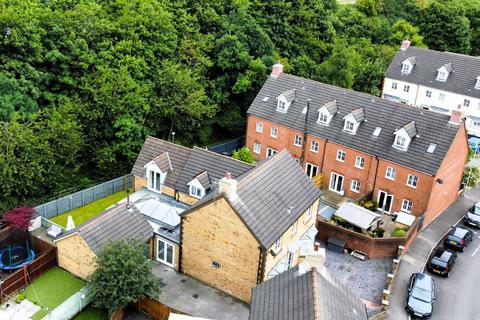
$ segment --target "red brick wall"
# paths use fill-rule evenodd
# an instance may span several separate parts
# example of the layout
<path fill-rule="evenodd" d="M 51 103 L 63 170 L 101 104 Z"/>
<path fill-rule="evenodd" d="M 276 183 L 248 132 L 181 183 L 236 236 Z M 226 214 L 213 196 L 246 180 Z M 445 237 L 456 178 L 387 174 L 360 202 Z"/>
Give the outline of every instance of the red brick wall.
<path fill-rule="evenodd" d="M 468 154 L 468 147 L 467 136 L 464 123 L 458 132 L 456 137 L 441 165 L 434 180 L 432 183 L 432 191 L 430 197 L 429 206 L 428 204 L 424 225 L 426 225 L 430 222 L 458 198 L 458 189 L 461 181 L 466 159 Z M 437 183 L 438 179 L 442 180 L 443 184 Z"/>
<path fill-rule="evenodd" d="M 343 228 L 324 221 L 318 220 L 316 225 L 318 232 L 316 236 L 316 239 L 326 242 L 331 236 L 345 241 L 345 248 L 352 250 L 358 250 L 367 254 L 369 258 L 375 258 L 392 257 L 397 255 L 398 246 L 403 245 L 407 251 L 412 239 L 416 236 L 417 222 L 414 223 L 405 237 L 401 238 L 372 238 L 368 236 L 349 230 Z"/>

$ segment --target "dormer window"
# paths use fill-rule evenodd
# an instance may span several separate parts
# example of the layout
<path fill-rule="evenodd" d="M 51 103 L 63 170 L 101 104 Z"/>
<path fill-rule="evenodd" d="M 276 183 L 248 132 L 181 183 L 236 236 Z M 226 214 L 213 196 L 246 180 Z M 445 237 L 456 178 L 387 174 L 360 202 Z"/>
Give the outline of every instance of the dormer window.
<path fill-rule="evenodd" d="M 286 113 L 291 104 L 295 99 L 295 89 L 291 89 L 283 92 L 277 97 L 277 111 L 284 113 Z"/>
<path fill-rule="evenodd" d="M 328 125 L 333 117 L 338 111 L 336 100 L 334 100 L 327 103 L 319 109 L 318 108 L 319 116 L 317 122 L 317 123 L 325 125 Z"/>
<path fill-rule="evenodd" d="M 480 77 L 479 75 L 476 79 L 475 89 L 479 89 L 480 91 Z"/>
<path fill-rule="evenodd" d="M 187 183 L 189 187 L 189 195 L 195 198 L 201 199 L 205 196 L 207 189 L 208 191 L 211 187 L 211 181 L 209 175 L 207 171 L 203 171 L 203 172 L 197 175 L 194 179 Z"/>
<path fill-rule="evenodd" d="M 404 63 L 402 66 L 402 73 L 409 74 L 410 72 L 410 68 L 411 68 L 410 64 Z"/>
<path fill-rule="evenodd" d="M 361 122 L 365 120 L 364 108 L 360 108 L 355 110 L 354 110 L 350 113 L 344 117 L 344 126 L 343 131 L 344 131 L 351 134 L 356 134 L 356 133 Z"/>
<path fill-rule="evenodd" d="M 437 76 L 436 80 L 438 81 L 445 82 L 447 79 L 449 75 L 452 70 L 452 66 L 451 63 L 450 63 L 443 66 L 437 70 Z"/>
<path fill-rule="evenodd" d="M 147 186 L 148 189 L 157 192 L 162 192 L 161 188 L 166 178 L 168 171 L 172 170 L 172 167 L 168 152 L 166 152 L 156 157 L 151 161 L 144 166 L 146 170 Z"/>
<path fill-rule="evenodd" d="M 344 126 L 344 130 L 350 132 L 352 132 L 353 134 L 355 127 L 355 123 L 351 121 L 347 120 L 346 119 Z"/>
<path fill-rule="evenodd" d="M 413 68 L 416 63 L 416 58 L 414 57 L 409 57 L 409 58 L 405 60 L 402 62 L 402 66 L 401 73 L 405 75 L 410 74 Z"/>
<path fill-rule="evenodd" d="M 404 151 L 408 150 L 409 145 L 414 137 L 417 136 L 417 131 L 416 126 L 414 121 L 412 121 L 395 132 L 394 131 L 395 139 L 393 145 L 394 148 Z"/>
<path fill-rule="evenodd" d="M 190 185 L 189 192 L 190 196 L 192 196 L 199 199 L 203 197 L 204 193 L 205 193 L 203 189 L 198 187 L 194 185 Z"/>

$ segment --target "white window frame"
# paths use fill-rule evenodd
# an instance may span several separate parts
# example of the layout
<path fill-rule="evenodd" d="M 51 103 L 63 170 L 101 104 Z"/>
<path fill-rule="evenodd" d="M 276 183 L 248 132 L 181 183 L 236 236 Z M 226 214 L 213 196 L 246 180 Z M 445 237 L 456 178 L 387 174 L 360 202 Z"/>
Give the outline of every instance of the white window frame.
<path fill-rule="evenodd" d="M 277 253 L 278 253 L 281 248 L 282 244 L 282 236 L 280 236 L 275 242 L 273 246 L 273 251 Z"/>
<path fill-rule="evenodd" d="M 356 168 L 363 169 L 365 164 L 365 158 L 364 158 L 360 156 L 356 156 L 355 165 Z"/>
<path fill-rule="evenodd" d="M 431 98 L 432 96 L 432 91 L 430 90 L 426 90 L 426 96 L 427 98 Z"/>
<path fill-rule="evenodd" d="M 279 153 L 278 152 L 278 151 L 274 149 L 271 148 L 267 148 L 266 153 L 266 157 L 268 158 L 273 156 Z"/>
<path fill-rule="evenodd" d="M 360 181 L 354 180 L 351 181 L 351 186 L 350 190 L 356 193 L 359 193 L 360 191 L 361 184 Z"/>
<path fill-rule="evenodd" d="M 413 206 L 413 202 L 407 199 L 403 199 L 402 202 L 401 211 L 408 213 L 411 213 L 412 211 Z"/>
<path fill-rule="evenodd" d="M 310 151 L 317 153 L 319 148 L 319 143 L 317 141 L 313 140 L 311 142 L 311 146 Z"/>
<path fill-rule="evenodd" d="M 157 237 L 156 250 L 156 260 L 164 264 L 173 268 L 174 268 L 175 260 L 175 245 L 161 238 Z M 159 241 L 163 242 L 164 246 L 164 256 L 160 260 L 159 253 Z M 172 261 L 170 264 L 167 260 L 167 255 L 168 247 L 172 247 Z"/>
<path fill-rule="evenodd" d="M 351 133 L 355 132 L 355 123 L 353 121 L 345 120 L 344 126 L 344 130 Z"/>
<path fill-rule="evenodd" d="M 318 170 L 318 166 L 308 162 L 306 162 L 305 168 L 305 172 L 309 178 L 313 178 L 314 176 L 318 175 L 319 171 Z M 312 172 L 308 172 L 309 166 L 311 170 L 310 171 Z M 314 175 L 313 176 L 313 172 L 314 170 L 316 174 Z M 315 167 L 315 171 L 314 169 Z"/>
<path fill-rule="evenodd" d="M 162 177 L 162 173 L 163 172 L 155 170 L 149 169 L 147 171 L 147 188 L 152 191 L 159 193 L 161 193 L 162 189 L 163 181 Z M 153 181 L 151 181 L 151 174 L 153 174 Z M 157 179 L 161 180 L 157 184 L 157 183 Z M 160 188 L 156 189 L 157 185 Z"/>
<path fill-rule="evenodd" d="M 270 133 L 270 137 L 275 138 L 279 137 L 278 136 L 278 128 L 274 127 L 271 127 Z"/>
<path fill-rule="evenodd" d="M 327 124 L 328 124 L 328 120 L 329 116 L 324 112 L 320 112 L 319 115 L 319 117 L 317 121 L 318 123 Z"/>
<path fill-rule="evenodd" d="M 301 146 L 302 144 L 302 137 L 298 135 L 295 135 L 294 142 L 294 146 Z"/>
<path fill-rule="evenodd" d="M 312 216 L 312 211 L 313 211 L 312 207 L 309 207 L 307 210 L 306 215 L 304 219 L 304 224 L 308 223 L 311 220 Z"/>
<path fill-rule="evenodd" d="M 260 154 L 261 152 L 261 144 L 259 143 L 254 143 L 253 148 L 253 153 Z"/>
<path fill-rule="evenodd" d="M 438 70 L 437 76 L 436 80 L 444 82 L 446 81 L 448 76 L 447 72 L 446 72 L 442 70 Z"/>
<path fill-rule="evenodd" d="M 407 138 L 399 134 L 397 134 L 395 140 L 395 147 L 403 150 L 407 149 L 408 144 L 407 139 Z"/>
<path fill-rule="evenodd" d="M 403 91 L 407 93 L 409 93 L 410 87 L 409 85 L 404 85 L 404 90 Z"/>
<path fill-rule="evenodd" d="M 292 235 L 295 235 L 297 233 L 298 229 L 298 220 L 296 220 L 292 225 Z"/>
<path fill-rule="evenodd" d="M 387 167 L 385 175 L 385 178 L 390 180 L 394 181 L 396 177 L 396 169 L 392 167 Z"/>
<path fill-rule="evenodd" d="M 446 97 L 446 94 L 442 93 L 439 93 L 439 101 L 444 101 Z"/>
<path fill-rule="evenodd" d="M 411 66 L 407 63 L 403 63 L 402 65 L 402 69 L 401 72 L 404 73 L 409 74 L 411 70 Z"/>
<path fill-rule="evenodd" d="M 339 149 L 338 148 L 336 155 L 336 160 L 340 162 L 345 162 L 346 154 L 343 150 Z"/>
<path fill-rule="evenodd" d="M 396 90 L 398 86 L 398 83 L 396 82 L 392 82 L 392 84 L 391 88 L 394 90 Z"/>
<path fill-rule="evenodd" d="M 282 99 L 278 99 L 277 108 L 278 111 L 285 112 L 287 111 L 287 102 Z"/>
<path fill-rule="evenodd" d="M 261 133 L 263 132 L 263 123 L 261 122 L 256 122 L 256 132 Z"/>
<path fill-rule="evenodd" d="M 415 188 L 418 186 L 419 177 L 417 175 L 409 174 L 407 178 L 407 180 L 406 185 L 410 187 Z"/>

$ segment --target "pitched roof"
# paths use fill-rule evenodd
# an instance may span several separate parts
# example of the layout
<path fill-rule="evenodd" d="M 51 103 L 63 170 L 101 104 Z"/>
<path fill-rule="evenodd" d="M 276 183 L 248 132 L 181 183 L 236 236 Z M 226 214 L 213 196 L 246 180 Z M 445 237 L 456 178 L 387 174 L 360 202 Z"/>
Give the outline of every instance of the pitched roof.
<path fill-rule="evenodd" d="M 336 100 L 331 100 L 333 101 L 328 102 L 321 107 L 325 107 L 327 110 L 331 115 L 335 114 L 338 110 L 337 104 Z"/>
<path fill-rule="evenodd" d="M 303 266 L 296 266 L 271 279 L 256 286 L 252 291 L 252 298 L 249 320 L 367 320 L 367 314 L 365 306 L 358 297 L 357 297 L 341 284 L 335 280 L 323 269 L 319 272 L 314 268 L 307 272 L 302 271 Z"/>
<path fill-rule="evenodd" d="M 351 113 L 357 122 L 363 122 L 361 121 L 365 120 L 365 115 L 364 110 L 363 108 L 359 108 L 352 111 Z"/>
<path fill-rule="evenodd" d="M 188 148 L 153 137 L 148 136 L 140 152 L 132 169 L 132 173 L 136 176 L 141 177 L 145 177 L 145 173 L 144 165 L 164 153 L 168 153 L 172 169 L 168 173 L 164 184 L 181 192 L 188 193 L 188 187 L 187 183 L 191 181 L 198 175 L 206 171 L 211 182 L 222 178 L 226 172 L 230 172 L 232 177 L 236 177 L 253 168 L 253 165 L 197 147 L 192 148 Z"/>
<path fill-rule="evenodd" d="M 289 89 L 291 90 L 287 90 L 281 93 L 286 99 L 289 102 L 291 102 L 295 100 L 295 89 Z"/>
<path fill-rule="evenodd" d="M 171 164 L 168 152 L 165 152 L 160 155 L 154 158 L 153 160 L 158 167 L 162 172 L 166 172 L 172 169 L 171 166 Z"/>
<path fill-rule="evenodd" d="M 417 135 L 417 131 L 416 126 L 414 121 L 411 121 L 403 127 L 411 139 Z"/>
<path fill-rule="evenodd" d="M 480 90 L 474 88 L 476 83 L 476 79 L 480 74 L 480 58 L 456 53 L 444 52 L 414 47 L 412 46 L 405 50 L 399 50 L 385 73 L 385 77 L 412 83 L 476 98 L 480 98 Z M 415 56 L 416 63 L 410 74 L 406 75 L 401 73 L 401 65 L 403 61 L 411 56 Z M 446 81 L 444 82 L 436 80 L 437 76 L 437 70 L 444 65 L 450 73 Z"/>
<path fill-rule="evenodd" d="M 309 112 L 307 124 L 307 133 L 351 148 L 428 174 L 435 175 L 459 129 L 459 125 L 449 123 L 449 116 L 386 100 L 370 95 L 283 73 L 278 78 L 269 77 L 248 110 L 248 113 L 284 126 L 302 131 L 304 130 L 305 116 L 302 111 L 308 99 L 312 99 L 310 104 L 315 110 L 333 100 L 337 101 L 338 112 L 332 119 L 328 126 L 317 124 L 318 112 Z M 414 121 L 419 136 L 412 140 L 407 151 L 401 151 L 392 147 L 395 137 L 393 133 L 410 121 Z M 285 113 L 277 112 L 275 102 L 262 102 L 263 96 L 274 96 L 288 88 L 297 88 L 296 99 Z M 364 115 L 367 120 L 361 123 L 355 135 L 343 132 L 344 119 L 346 115 L 359 108 L 363 108 Z M 434 143 L 438 146 L 433 154 L 427 153 L 429 143 Z M 372 135 L 377 127 L 382 128 L 378 136 Z"/>
<path fill-rule="evenodd" d="M 406 59 L 409 63 L 410 62 L 411 65 L 415 65 L 416 63 L 416 58 L 417 57 L 413 56 Z"/>
<path fill-rule="evenodd" d="M 153 228 L 144 216 L 137 210 L 133 206 L 130 210 L 126 208 L 125 204 L 121 204 L 111 209 L 105 211 L 101 214 L 87 221 L 71 231 L 68 235 L 78 233 L 85 241 L 94 253 L 98 254 L 107 242 L 122 239 L 133 239 L 146 241 L 153 236 Z"/>
<path fill-rule="evenodd" d="M 206 191 L 207 190 L 211 188 L 211 181 L 209 177 L 209 175 L 207 171 L 203 171 L 203 172 L 199 174 L 195 177 L 203 187 Z"/>
<path fill-rule="evenodd" d="M 285 150 L 261 163 L 255 168 L 241 176 L 238 180 L 237 191 L 238 198 L 230 203 L 246 225 L 264 248 L 270 248 L 274 243 L 321 195 L 319 190 L 306 175 L 288 151 Z M 218 197 L 217 193 L 210 193 L 181 215 L 185 215 L 194 212 L 196 208 L 210 201 L 214 201 Z"/>

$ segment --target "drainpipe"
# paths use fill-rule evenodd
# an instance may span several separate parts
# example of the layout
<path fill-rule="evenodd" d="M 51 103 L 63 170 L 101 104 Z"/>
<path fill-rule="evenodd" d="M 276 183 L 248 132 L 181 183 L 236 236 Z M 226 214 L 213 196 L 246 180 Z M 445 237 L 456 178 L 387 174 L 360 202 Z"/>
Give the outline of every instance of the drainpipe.
<path fill-rule="evenodd" d="M 304 166 L 305 164 L 305 153 L 307 136 L 308 122 L 309 111 L 310 107 L 310 103 L 311 99 L 308 99 L 307 102 L 305 119 L 304 123 L 303 138 L 302 145 L 302 149 L 300 161 L 301 166 Z"/>
<path fill-rule="evenodd" d="M 322 156 L 322 160 L 319 170 L 319 171 L 321 174 L 323 170 L 324 160 L 326 152 L 326 147 L 329 140 L 327 139 L 326 139 L 324 144 L 324 148 L 323 148 L 324 150 Z"/>
<path fill-rule="evenodd" d="M 372 201 L 374 196 L 374 194 L 373 193 L 376 185 L 378 172 L 379 161 L 378 156 L 375 156 L 375 158 L 377 162 L 375 171 L 373 187 L 372 188 Z"/>
<path fill-rule="evenodd" d="M 262 246 L 259 246 L 259 262 L 257 274 L 257 284 L 262 283 L 265 275 L 266 256 L 267 254 L 266 248 L 265 250 Z"/>
<path fill-rule="evenodd" d="M 178 256 L 178 272 L 182 272 L 185 274 L 184 270 L 183 272 L 182 269 L 182 257 L 183 231 L 183 219 L 184 219 L 181 215 L 180 218 L 180 231 L 179 229 L 180 237 L 180 243 L 178 246 L 179 255 Z"/>

